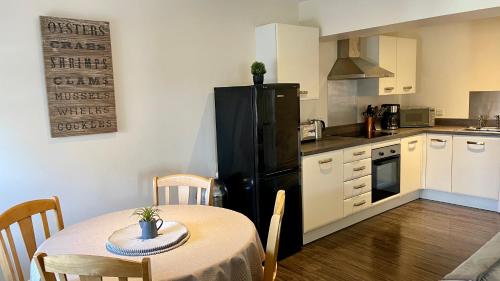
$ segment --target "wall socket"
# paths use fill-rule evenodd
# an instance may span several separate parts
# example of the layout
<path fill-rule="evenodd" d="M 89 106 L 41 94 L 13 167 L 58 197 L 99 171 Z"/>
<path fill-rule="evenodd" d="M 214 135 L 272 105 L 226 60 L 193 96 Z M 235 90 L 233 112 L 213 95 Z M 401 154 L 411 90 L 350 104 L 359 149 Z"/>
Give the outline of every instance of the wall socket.
<path fill-rule="evenodd" d="M 444 116 L 445 112 L 444 108 L 438 108 L 434 109 L 436 110 L 435 115 L 436 113 L 436 117 Z"/>

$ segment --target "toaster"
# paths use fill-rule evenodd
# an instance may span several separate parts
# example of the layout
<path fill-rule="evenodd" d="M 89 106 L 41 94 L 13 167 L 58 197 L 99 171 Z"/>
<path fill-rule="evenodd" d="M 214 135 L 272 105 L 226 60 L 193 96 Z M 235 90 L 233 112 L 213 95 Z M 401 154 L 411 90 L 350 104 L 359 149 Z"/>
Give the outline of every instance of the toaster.
<path fill-rule="evenodd" d="M 316 119 L 312 119 L 307 121 L 300 124 L 300 134 L 301 140 L 302 142 L 307 141 L 317 140 L 322 138 L 322 134 L 324 127 L 325 129 L 325 125 L 324 121 Z"/>

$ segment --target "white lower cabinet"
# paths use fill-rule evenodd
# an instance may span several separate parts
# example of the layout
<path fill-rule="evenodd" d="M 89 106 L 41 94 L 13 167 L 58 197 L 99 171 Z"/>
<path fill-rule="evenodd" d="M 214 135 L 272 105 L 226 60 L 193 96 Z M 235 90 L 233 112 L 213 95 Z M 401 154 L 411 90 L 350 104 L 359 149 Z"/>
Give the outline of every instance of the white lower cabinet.
<path fill-rule="evenodd" d="M 371 204 L 371 192 L 368 192 L 351 198 L 350 199 L 344 200 L 344 216 L 350 215 L 362 210 L 370 206 Z"/>
<path fill-rule="evenodd" d="M 307 156 L 302 157 L 302 169 L 303 173 L 302 177 L 303 201 L 303 219 L 304 233 L 327 224 L 343 217 L 343 150 L 334 151 Z"/>
<path fill-rule="evenodd" d="M 401 139 L 401 164 L 400 187 L 400 191 L 401 195 L 403 195 L 417 190 L 423 187 L 422 179 L 424 165 L 423 160 L 424 156 L 423 151 L 425 139 L 425 135 L 419 135 Z"/>
<path fill-rule="evenodd" d="M 497 200 L 499 199 L 500 178 L 500 138 L 494 138 L 470 136 L 454 136 L 453 141 L 452 192 L 486 198 Z"/>
<path fill-rule="evenodd" d="M 438 134 L 427 134 L 426 145 L 426 178 L 426 188 L 449 192 L 451 192 L 452 178 L 452 153 L 453 139 L 452 135 Z"/>

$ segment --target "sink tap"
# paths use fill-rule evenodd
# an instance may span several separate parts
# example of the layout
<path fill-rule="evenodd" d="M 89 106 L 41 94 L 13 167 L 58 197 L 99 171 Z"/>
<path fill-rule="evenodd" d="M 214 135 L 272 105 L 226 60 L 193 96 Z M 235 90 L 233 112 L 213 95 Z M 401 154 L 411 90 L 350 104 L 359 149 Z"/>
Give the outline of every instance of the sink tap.
<path fill-rule="evenodd" d="M 484 115 L 479 115 L 478 118 L 478 129 L 481 129 L 484 125 L 485 127 L 486 116 Z"/>
<path fill-rule="evenodd" d="M 496 121 L 496 125 L 497 129 L 500 129 L 500 115 L 495 115 Z"/>

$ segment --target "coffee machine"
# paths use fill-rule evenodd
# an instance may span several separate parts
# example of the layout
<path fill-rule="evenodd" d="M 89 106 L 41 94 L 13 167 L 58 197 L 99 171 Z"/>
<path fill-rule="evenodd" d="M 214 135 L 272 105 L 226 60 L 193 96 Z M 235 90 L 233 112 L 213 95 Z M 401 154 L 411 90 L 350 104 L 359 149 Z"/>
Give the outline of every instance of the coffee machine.
<path fill-rule="evenodd" d="M 387 130 L 395 130 L 399 128 L 399 119 L 400 105 L 398 104 L 382 104 L 381 107 L 384 113 L 383 114 L 381 121 L 381 125 L 382 129 Z"/>

